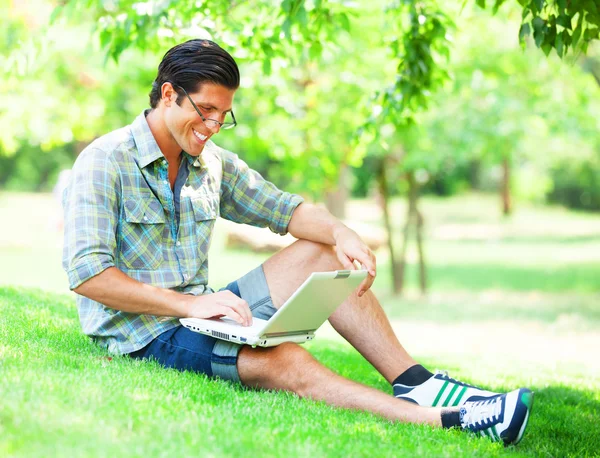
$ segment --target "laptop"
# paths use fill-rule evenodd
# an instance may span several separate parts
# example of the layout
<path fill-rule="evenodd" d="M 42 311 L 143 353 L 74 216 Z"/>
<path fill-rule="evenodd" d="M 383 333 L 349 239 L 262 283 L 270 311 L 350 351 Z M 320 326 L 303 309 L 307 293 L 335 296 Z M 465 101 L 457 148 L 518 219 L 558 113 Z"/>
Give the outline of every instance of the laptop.
<path fill-rule="evenodd" d="M 211 319 L 184 318 L 180 319 L 181 324 L 190 330 L 220 339 L 253 346 L 270 347 L 286 342 L 304 343 L 313 339 L 316 331 L 333 313 L 358 287 L 367 275 L 367 270 L 339 270 L 337 271 L 312 273 L 306 280 L 269 320 L 265 320 L 254 317 L 252 325 L 245 327 L 227 317 Z"/>

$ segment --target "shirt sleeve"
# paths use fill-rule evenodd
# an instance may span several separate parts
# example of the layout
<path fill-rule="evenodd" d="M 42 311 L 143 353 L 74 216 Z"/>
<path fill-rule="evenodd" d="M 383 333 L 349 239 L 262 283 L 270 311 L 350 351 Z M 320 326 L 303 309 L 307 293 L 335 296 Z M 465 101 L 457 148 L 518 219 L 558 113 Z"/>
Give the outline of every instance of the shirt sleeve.
<path fill-rule="evenodd" d="M 247 164 L 236 155 L 226 151 L 222 152 L 223 172 L 221 186 L 221 192 L 220 211 L 223 218 L 236 222 L 261 227 L 267 227 L 275 233 L 285 235 L 293 213 L 297 206 L 303 202 L 303 197 L 279 190 L 274 184 L 266 180 L 257 172 L 249 168 Z"/>
<path fill-rule="evenodd" d="M 63 195 L 64 225 L 63 267 L 67 274 L 70 288 L 74 289 L 92 277 L 115 265 L 116 241 L 116 230 L 119 214 L 119 205 L 117 195 L 120 185 L 117 167 L 110 154 L 104 151 L 88 147 L 79 156 L 72 170 L 70 182 Z"/>

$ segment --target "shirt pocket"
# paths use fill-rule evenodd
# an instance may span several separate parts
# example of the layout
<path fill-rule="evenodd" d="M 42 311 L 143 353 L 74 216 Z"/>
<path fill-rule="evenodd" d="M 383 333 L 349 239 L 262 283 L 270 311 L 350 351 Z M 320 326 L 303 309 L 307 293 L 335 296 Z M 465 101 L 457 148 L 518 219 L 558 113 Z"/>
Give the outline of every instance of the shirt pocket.
<path fill-rule="evenodd" d="M 137 270 L 154 270 L 159 267 L 163 259 L 163 235 L 166 220 L 164 210 L 160 202 L 153 196 L 128 196 L 124 203 L 124 220 L 121 225 L 120 236 L 120 254 L 122 262 L 127 268 Z"/>
<path fill-rule="evenodd" d="M 215 222 L 220 213 L 219 208 L 220 198 L 218 193 L 214 194 L 198 196 L 191 199 L 192 206 L 195 224 L 195 234 L 198 245 L 198 255 L 201 260 L 205 260 L 208 254 Z"/>

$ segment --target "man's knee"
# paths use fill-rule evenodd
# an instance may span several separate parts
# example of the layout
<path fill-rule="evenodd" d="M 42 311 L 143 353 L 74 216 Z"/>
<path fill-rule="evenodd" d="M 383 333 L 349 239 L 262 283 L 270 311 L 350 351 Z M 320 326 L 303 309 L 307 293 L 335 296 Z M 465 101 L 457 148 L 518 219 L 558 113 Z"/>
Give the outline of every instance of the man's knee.
<path fill-rule="evenodd" d="M 248 386 L 269 389 L 281 389 L 291 391 L 303 397 L 307 391 L 308 375 L 315 370 L 314 366 L 318 364 L 311 354 L 299 345 L 292 343 L 285 343 L 275 347 L 265 348 L 253 348 L 246 346 L 240 351 L 238 358 L 238 371 L 242 383 Z"/>
<path fill-rule="evenodd" d="M 305 261 L 311 265 L 319 268 L 319 270 L 334 270 L 340 268 L 341 263 L 338 260 L 334 249 L 331 245 L 305 240 L 298 240 L 296 243 Z"/>

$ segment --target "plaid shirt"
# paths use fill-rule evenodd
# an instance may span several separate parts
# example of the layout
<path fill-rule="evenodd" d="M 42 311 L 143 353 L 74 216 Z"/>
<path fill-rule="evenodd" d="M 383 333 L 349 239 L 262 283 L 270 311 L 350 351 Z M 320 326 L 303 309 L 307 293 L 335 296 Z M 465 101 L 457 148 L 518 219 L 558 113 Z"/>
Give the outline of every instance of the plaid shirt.
<path fill-rule="evenodd" d="M 70 183 L 63 196 L 65 223 L 63 262 L 71 290 L 113 265 L 138 281 L 188 294 L 198 295 L 214 292 L 208 286 L 208 252 L 215 220 L 219 216 L 232 221 L 270 228 L 274 233 L 285 234 L 293 212 L 302 201 L 302 197 L 281 191 L 250 168 L 234 154 L 220 148 L 209 140 L 200 157 L 195 158 L 183 152 L 183 160 L 188 162 L 189 175 L 180 193 L 180 220 L 177 224 L 173 193 L 168 180 L 168 164 L 157 144 L 142 112 L 131 125 L 94 140 L 80 155 L 74 165 Z M 84 332 L 112 353 L 123 354 L 142 348 L 157 336 L 180 324 L 177 318 L 135 314 L 118 311 L 78 294 L 77 302 L 81 324 Z"/>

